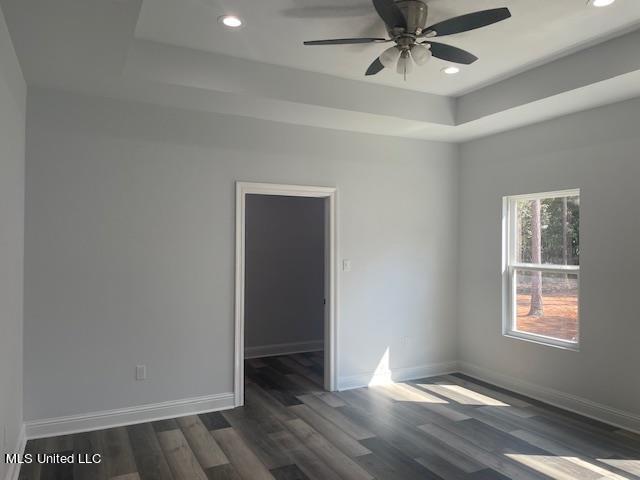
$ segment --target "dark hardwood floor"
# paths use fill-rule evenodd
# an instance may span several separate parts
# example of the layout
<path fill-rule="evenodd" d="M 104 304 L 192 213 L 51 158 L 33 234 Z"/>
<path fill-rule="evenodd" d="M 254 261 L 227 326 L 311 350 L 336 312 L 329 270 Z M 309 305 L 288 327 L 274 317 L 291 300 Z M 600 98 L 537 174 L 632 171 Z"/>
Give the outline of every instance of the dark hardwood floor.
<path fill-rule="evenodd" d="M 24 465 L 20 477 L 25 480 L 73 479 L 118 480 L 184 480 L 231 479 L 257 480 L 344 479 L 461 479 L 475 480 L 498 479 L 640 479 L 640 436 L 552 407 L 458 374 L 384 386 L 329 393 L 322 390 L 322 353 L 248 360 L 246 367 L 247 377 L 245 406 L 231 410 L 73 435 L 29 441 L 26 450 L 32 453 L 102 453 L 105 461 L 96 465 Z"/>

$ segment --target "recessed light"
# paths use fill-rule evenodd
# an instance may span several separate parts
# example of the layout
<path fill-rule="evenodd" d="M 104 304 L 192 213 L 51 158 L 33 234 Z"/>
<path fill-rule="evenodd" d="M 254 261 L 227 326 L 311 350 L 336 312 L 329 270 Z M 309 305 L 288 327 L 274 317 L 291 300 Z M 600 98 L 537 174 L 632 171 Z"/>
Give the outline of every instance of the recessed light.
<path fill-rule="evenodd" d="M 219 23 L 221 23 L 226 26 L 232 28 L 237 28 L 241 26 L 242 26 L 243 22 L 242 21 L 239 17 L 232 15 L 225 15 L 218 18 Z"/>
<path fill-rule="evenodd" d="M 444 73 L 448 75 L 452 75 L 456 74 L 460 72 L 460 68 L 455 66 L 450 66 L 443 68 L 441 71 Z"/>
<path fill-rule="evenodd" d="M 610 5 L 614 3 L 616 1 L 614 0 L 590 0 L 590 4 L 595 7 L 605 7 Z"/>

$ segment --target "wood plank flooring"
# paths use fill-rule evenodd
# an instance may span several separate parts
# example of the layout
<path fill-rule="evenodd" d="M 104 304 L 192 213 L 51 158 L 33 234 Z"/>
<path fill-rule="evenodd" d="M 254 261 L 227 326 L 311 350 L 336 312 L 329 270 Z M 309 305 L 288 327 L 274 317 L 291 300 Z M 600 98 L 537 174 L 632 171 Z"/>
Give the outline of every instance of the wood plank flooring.
<path fill-rule="evenodd" d="M 323 361 L 321 352 L 248 360 L 245 406 L 236 409 L 86 433 L 28 441 L 28 453 L 102 453 L 104 461 L 96 465 L 23 465 L 20 480 L 210 480 L 214 479 L 251 480 L 368 480 L 441 479 L 464 480 L 508 479 L 525 480 L 550 479 L 640 479 L 640 436 L 521 396 L 459 374 L 442 376 L 397 384 L 332 393 L 322 391 Z"/>

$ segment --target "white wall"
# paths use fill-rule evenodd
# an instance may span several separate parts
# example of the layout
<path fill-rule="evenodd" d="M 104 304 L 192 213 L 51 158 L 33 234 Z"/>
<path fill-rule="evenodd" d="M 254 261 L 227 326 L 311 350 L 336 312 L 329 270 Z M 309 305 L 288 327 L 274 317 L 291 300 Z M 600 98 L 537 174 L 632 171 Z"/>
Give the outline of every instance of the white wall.
<path fill-rule="evenodd" d="M 459 331 L 461 359 L 473 365 L 506 376 L 573 395 L 632 413 L 640 413 L 640 378 L 638 374 L 638 340 L 640 336 L 638 305 L 640 258 L 638 251 L 640 190 L 638 183 L 640 176 L 640 99 L 608 106 L 465 144 L 461 148 L 460 191 L 461 195 L 459 283 L 460 313 Z M 501 333 L 501 197 L 506 195 L 549 191 L 570 188 L 581 188 L 581 282 L 581 352 L 568 351 L 503 337 Z"/>
<path fill-rule="evenodd" d="M 339 370 L 342 377 L 373 372 L 388 348 L 391 368 L 412 367 L 455 360 L 456 285 L 457 225 L 457 148 L 451 145 L 326 130 L 38 90 L 30 90 L 28 117 L 25 334 L 25 418 L 38 419 L 232 391 L 233 357 L 234 188 L 235 180 L 337 186 L 340 257 L 352 259 L 353 271 L 339 275 Z M 134 382 L 134 366 L 139 362 L 148 365 L 148 381 Z"/>
<path fill-rule="evenodd" d="M 8 467 L 4 463 L 4 453 L 15 450 L 22 425 L 22 342 L 23 320 L 23 245 L 24 223 L 25 107 L 26 89 L 22 75 L 3 16 L 0 9 L 0 456 L 0 478 L 4 478 Z"/>
<path fill-rule="evenodd" d="M 246 201 L 245 272 L 245 338 L 246 354 L 263 351 L 254 348 L 286 344 L 312 343 L 321 347 L 324 337 L 324 316 L 325 210 L 325 199 L 263 195 L 248 195 Z M 299 349 L 301 345 L 290 345 L 290 349 Z"/>

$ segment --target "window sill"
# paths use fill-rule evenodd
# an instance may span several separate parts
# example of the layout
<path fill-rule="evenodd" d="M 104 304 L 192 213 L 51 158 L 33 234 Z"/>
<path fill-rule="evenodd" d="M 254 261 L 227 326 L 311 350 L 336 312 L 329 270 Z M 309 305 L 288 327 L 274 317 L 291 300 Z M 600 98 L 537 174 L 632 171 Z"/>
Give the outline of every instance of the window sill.
<path fill-rule="evenodd" d="M 576 352 L 580 352 L 580 347 L 579 343 L 563 342 L 558 340 L 548 339 L 547 338 L 524 334 L 517 332 L 510 331 L 503 333 L 503 336 L 508 338 L 527 342 L 549 347 Z"/>

